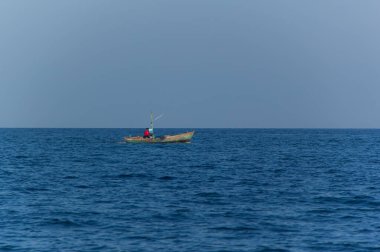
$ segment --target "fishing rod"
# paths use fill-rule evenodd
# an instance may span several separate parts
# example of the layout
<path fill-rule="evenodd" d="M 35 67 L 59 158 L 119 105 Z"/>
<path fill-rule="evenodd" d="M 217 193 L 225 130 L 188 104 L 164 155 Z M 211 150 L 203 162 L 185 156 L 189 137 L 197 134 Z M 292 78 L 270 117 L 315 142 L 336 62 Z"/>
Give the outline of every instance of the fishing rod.
<path fill-rule="evenodd" d="M 155 118 L 154 117 L 154 121 L 155 121 L 163 117 L 164 115 L 165 114 L 161 114 Z"/>

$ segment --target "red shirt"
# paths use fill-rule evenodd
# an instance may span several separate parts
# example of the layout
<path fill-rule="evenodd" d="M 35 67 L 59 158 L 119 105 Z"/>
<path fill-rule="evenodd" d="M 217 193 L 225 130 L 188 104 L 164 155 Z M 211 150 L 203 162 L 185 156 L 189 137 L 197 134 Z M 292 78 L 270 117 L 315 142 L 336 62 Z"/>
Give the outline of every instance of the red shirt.
<path fill-rule="evenodd" d="M 149 130 L 148 129 L 144 131 L 144 136 L 150 136 Z"/>

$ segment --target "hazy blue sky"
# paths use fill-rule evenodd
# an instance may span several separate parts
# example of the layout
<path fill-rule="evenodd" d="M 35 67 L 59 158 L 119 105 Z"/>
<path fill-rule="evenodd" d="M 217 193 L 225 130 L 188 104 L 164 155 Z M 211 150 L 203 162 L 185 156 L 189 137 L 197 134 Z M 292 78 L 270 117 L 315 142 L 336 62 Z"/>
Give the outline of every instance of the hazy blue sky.
<path fill-rule="evenodd" d="M 158 127 L 380 127 L 380 0 L 286 0 L 228 0 L 156 0 L 146 1 L 86 0 L 42 1 L 1 0 L 0 5 L 0 127 L 144 127 L 148 125 L 150 109 L 165 116 L 156 123 Z"/>

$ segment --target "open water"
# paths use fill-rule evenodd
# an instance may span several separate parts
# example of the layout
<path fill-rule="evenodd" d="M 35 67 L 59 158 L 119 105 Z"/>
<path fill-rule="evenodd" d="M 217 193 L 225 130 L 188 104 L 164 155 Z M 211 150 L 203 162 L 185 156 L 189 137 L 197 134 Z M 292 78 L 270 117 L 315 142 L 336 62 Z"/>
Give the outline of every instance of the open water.
<path fill-rule="evenodd" d="M 380 251 L 380 130 L 225 129 L 197 129 L 192 144 L 126 144 L 121 142 L 123 135 L 142 134 L 143 130 L 103 129 L 0 129 L 0 251 L 361 251 Z M 180 129 L 156 129 L 163 134 L 184 132 Z"/>

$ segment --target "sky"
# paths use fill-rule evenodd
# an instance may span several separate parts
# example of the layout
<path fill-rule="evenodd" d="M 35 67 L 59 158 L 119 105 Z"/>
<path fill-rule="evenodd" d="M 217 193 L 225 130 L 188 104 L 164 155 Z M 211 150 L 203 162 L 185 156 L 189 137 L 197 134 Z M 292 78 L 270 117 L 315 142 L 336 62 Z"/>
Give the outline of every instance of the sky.
<path fill-rule="evenodd" d="M 138 128 L 148 126 L 150 112 L 165 115 L 156 122 L 156 127 L 193 128 L 380 128 L 380 0 L 286 0 L 110 0 L 67 0 L 63 1 L 37 0 L 2 0 L 0 4 L 0 127 L 93 127 Z"/>

